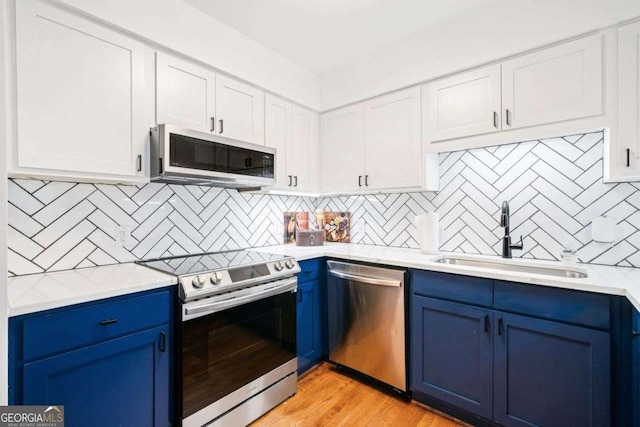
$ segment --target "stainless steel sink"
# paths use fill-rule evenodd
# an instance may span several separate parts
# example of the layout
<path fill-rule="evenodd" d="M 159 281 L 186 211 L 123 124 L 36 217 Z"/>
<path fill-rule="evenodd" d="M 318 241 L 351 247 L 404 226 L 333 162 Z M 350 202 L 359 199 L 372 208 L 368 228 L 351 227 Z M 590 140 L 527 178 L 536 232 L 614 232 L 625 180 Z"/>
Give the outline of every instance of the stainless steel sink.
<path fill-rule="evenodd" d="M 577 268 L 573 269 L 560 267 L 558 268 L 521 265 L 522 264 L 504 263 L 480 260 L 475 260 L 452 256 L 443 256 L 434 261 L 439 263 L 464 266 L 489 269 L 535 274 L 545 275 L 557 277 L 572 278 L 584 278 L 588 277 L 587 273 Z"/>

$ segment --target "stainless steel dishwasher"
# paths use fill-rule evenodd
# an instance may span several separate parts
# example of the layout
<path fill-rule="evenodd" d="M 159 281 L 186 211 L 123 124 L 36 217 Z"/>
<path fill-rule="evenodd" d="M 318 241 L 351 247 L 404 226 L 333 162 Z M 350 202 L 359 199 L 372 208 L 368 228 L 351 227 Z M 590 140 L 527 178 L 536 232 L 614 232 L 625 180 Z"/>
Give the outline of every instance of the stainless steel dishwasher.
<path fill-rule="evenodd" d="M 407 391 L 406 380 L 405 333 L 404 289 L 406 270 L 382 268 L 327 260 L 328 281 L 327 279 L 329 360 L 335 363 L 358 371 L 403 391 Z"/>

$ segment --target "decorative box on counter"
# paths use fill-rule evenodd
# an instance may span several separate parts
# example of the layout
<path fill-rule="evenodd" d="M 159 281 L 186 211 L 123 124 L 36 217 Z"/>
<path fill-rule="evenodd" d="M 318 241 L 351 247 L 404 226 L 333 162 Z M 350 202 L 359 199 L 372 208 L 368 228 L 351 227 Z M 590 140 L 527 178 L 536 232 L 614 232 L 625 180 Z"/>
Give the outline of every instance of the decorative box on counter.
<path fill-rule="evenodd" d="M 306 230 L 298 229 L 295 244 L 296 242 L 296 246 L 319 246 L 324 244 L 324 237 L 325 233 L 324 230 L 304 229 Z"/>

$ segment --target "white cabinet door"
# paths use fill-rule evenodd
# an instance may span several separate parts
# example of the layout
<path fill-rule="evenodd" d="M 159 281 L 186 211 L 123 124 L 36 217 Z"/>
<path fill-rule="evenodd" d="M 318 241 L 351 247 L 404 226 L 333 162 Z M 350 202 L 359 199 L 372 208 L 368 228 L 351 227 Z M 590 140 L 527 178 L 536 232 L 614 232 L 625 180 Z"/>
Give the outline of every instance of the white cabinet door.
<path fill-rule="evenodd" d="M 265 137 L 264 132 L 265 110 L 265 95 L 262 90 L 221 75 L 216 76 L 216 109 L 218 122 L 216 131 L 219 135 L 256 144 L 264 144 Z"/>
<path fill-rule="evenodd" d="M 616 151 L 608 153 L 612 164 L 611 168 L 616 170 L 618 175 L 636 178 L 640 177 L 640 165 L 638 161 L 640 155 L 640 21 L 619 28 L 618 33 L 618 135 L 617 144 L 610 144 Z"/>
<path fill-rule="evenodd" d="M 602 114 L 602 35 L 595 35 L 586 38 L 567 43 L 538 52 L 513 59 L 502 64 L 503 130 L 550 123 Z"/>
<path fill-rule="evenodd" d="M 17 144 L 17 169 L 24 168 L 33 176 L 50 175 L 63 178 L 84 178 L 104 176 L 124 181 L 132 177 L 134 182 L 144 179 L 141 164 L 148 133 L 145 110 L 145 49 L 143 45 L 129 38 L 47 4 L 32 0 L 16 1 L 18 139 Z"/>
<path fill-rule="evenodd" d="M 501 92 L 501 74 L 500 65 L 494 65 L 469 72 L 463 73 L 427 84 L 422 87 L 423 129 L 423 141 L 430 143 L 438 141 L 500 131 Z"/>
<path fill-rule="evenodd" d="M 318 162 L 318 114 L 297 106 L 293 106 L 292 111 L 292 137 L 288 149 L 287 161 L 289 173 L 293 174 L 293 186 L 294 190 L 303 191 L 315 191 L 317 186 Z"/>
<path fill-rule="evenodd" d="M 276 184 L 273 188 L 290 189 L 293 184 L 293 178 L 288 170 L 288 149 L 291 139 L 291 132 L 292 108 L 290 103 L 274 96 L 268 94 L 266 97 L 266 126 L 265 145 L 271 147 L 276 148 Z"/>
<path fill-rule="evenodd" d="M 322 191 L 332 193 L 345 191 L 360 190 L 364 189 L 364 106 L 362 102 L 354 105 L 322 114 L 321 119 L 321 175 L 320 179 Z"/>
<path fill-rule="evenodd" d="M 422 163 L 421 150 L 421 96 L 420 87 L 414 87 L 367 101 L 364 105 L 365 115 L 365 189 L 386 189 L 420 187 Z"/>
<path fill-rule="evenodd" d="M 166 123 L 185 128 L 207 132 L 215 132 L 215 72 L 159 52 L 156 55 L 156 88 L 157 124 Z"/>

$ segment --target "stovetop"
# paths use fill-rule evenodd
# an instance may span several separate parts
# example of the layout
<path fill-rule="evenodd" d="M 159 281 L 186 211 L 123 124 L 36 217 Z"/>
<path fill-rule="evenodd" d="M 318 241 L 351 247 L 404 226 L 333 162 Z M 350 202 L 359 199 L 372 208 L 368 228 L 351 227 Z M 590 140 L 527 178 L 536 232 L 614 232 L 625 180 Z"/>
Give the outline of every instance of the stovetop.
<path fill-rule="evenodd" d="M 248 250 L 237 250 L 224 252 L 193 255 L 143 261 L 138 263 L 144 266 L 177 276 L 180 287 L 180 297 L 183 302 L 200 299 L 262 284 L 293 276 L 301 271 L 294 258 L 280 255 Z"/>
<path fill-rule="evenodd" d="M 139 262 L 143 265 L 174 275 L 179 276 L 198 274 L 234 268 L 237 267 L 253 265 L 281 260 L 286 260 L 286 256 L 249 250 L 237 250 L 231 251 L 174 257 Z"/>

